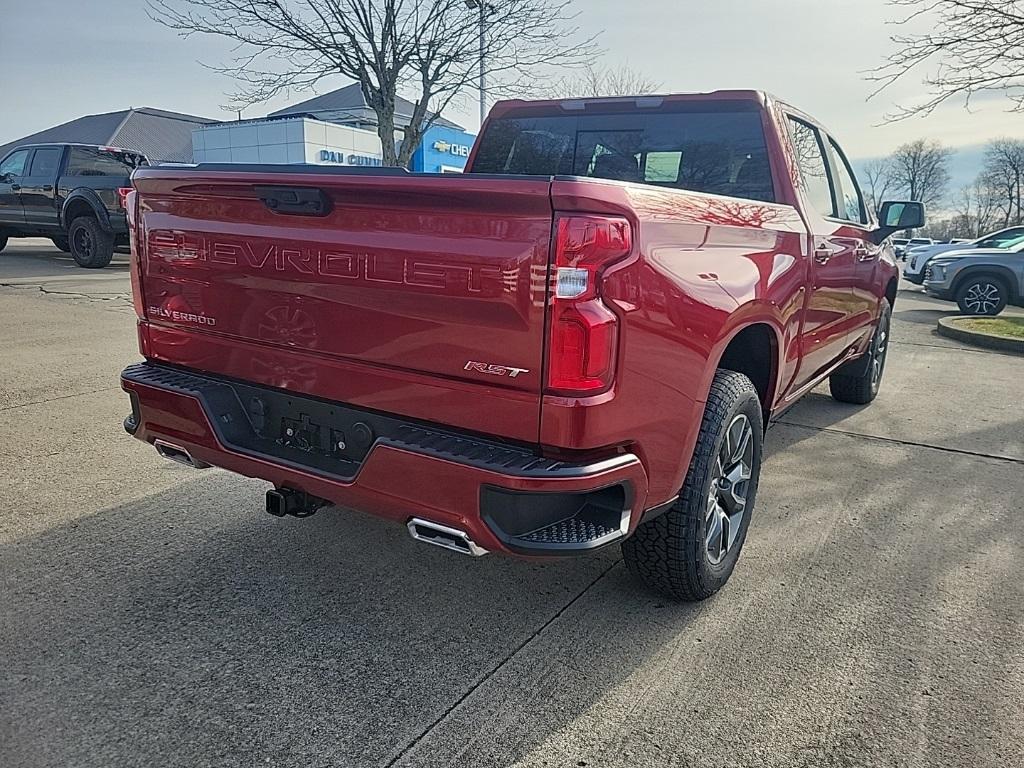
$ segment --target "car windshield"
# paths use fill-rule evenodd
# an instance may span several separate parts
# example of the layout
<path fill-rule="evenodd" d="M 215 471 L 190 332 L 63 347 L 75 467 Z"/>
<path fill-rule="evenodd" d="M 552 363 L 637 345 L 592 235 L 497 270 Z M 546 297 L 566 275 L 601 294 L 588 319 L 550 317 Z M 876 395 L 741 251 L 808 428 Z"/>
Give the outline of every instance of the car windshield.
<path fill-rule="evenodd" d="M 712 108 L 702 105 L 677 105 L 675 112 L 526 116 L 511 116 L 491 121 L 482 135 L 472 170 L 476 174 L 570 175 L 633 182 L 764 201 L 774 201 L 773 186 L 760 112 L 743 102 Z"/>
<path fill-rule="evenodd" d="M 977 242 L 978 247 L 984 248 L 1011 249 L 1019 245 L 1024 244 L 1024 228 L 1015 228 L 1010 230 L 1006 230 L 989 236 Z"/>

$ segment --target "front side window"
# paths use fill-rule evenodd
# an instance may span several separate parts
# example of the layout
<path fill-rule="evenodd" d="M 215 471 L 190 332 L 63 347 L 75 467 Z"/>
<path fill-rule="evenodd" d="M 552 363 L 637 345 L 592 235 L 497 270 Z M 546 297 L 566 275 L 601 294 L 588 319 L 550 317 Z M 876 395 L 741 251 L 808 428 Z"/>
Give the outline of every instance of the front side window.
<path fill-rule="evenodd" d="M 490 174 L 569 175 L 632 182 L 770 202 L 774 200 L 774 190 L 761 116 L 757 108 L 738 101 L 710 110 L 706 104 L 674 105 L 675 111 L 640 113 L 522 116 L 513 115 L 492 120 L 480 140 L 472 172 Z"/>
<path fill-rule="evenodd" d="M 851 222 L 863 224 L 867 222 L 866 212 L 860 191 L 852 170 L 843 152 L 834 140 L 830 139 L 829 142 L 835 158 L 841 195 L 841 207 L 839 213 L 839 217 Z"/>
<path fill-rule="evenodd" d="M 806 196 L 816 211 L 825 216 L 836 216 L 832 187 L 824 152 L 817 129 L 802 120 L 790 116 L 789 121 L 793 148 Z"/>
<path fill-rule="evenodd" d="M 62 154 L 62 149 L 55 147 L 36 149 L 31 163 L 30 176 L 40 176 L 51 177 L 56 175 L 58 170 Z"/>
<path fill-rule="evenodd" d="M 5 158 L 0 165 L 0 179 L 11 177 L 19 177 L 24 175 L 25 167 L 29 152 L 28 150 L 18 150 Z"/>

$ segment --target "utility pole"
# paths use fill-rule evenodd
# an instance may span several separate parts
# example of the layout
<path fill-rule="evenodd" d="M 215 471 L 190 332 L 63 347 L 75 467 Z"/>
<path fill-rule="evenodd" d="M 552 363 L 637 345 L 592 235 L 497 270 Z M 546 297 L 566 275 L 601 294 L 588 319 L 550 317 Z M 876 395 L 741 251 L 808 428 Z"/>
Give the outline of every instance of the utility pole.
<path fill-rule="evenodd" d="M 481 126 L 486 118 L 487 111 L 486 98 L 486 87 L 485 76 L 486 72 L 485 55 L 486 42 L 485 40 L 487 16 L 492 14 L 497 10 L 494 6 L 484 0 L 465 0 L 467 8 L 479 10 L 479 100 L 480 120 Z"/>

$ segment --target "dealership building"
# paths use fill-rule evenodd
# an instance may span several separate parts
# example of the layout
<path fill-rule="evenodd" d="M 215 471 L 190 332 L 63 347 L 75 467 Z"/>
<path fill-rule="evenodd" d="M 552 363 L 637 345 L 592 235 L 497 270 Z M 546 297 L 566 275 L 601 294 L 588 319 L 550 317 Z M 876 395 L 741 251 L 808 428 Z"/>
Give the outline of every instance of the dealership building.
<path fill-rule="evenodd" d="M 154 162 L 313 164 L 347 167 L 380 166 L 384 158 L 376 128 L 376 115 L 366 102 L 357 83 L 269 114 L 264 118 L 225 122 L 145 108 L 88 116 L 24 138 L 0 148 L 9 149 L 20 144 L 52 141 L 106 144 L 142 152 Z M 475 137 L 458 125 L 438 115 L 410 162 L 411 171 L 426 173 L 462 172 Z M 399 130 L 410 122 L 414 105 L 403 98 L 396 99 L 395 122 Z"/>

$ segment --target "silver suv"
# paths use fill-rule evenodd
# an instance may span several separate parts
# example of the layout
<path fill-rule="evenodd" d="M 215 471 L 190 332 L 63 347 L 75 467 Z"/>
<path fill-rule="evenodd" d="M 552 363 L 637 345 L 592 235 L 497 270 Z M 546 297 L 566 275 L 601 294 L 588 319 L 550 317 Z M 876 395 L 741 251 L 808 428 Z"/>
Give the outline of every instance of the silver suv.
<path fill-rule="evenodd" d="M 1019 304 L 1024 301 L 1024 242 L 1007 248 L 979 248 L 941 253 L 930 260 L 925 268 L 923 286 L 928 293 L 939 298 L 956 301 L 962 314 L 979 315 L 997 315 L 1010 303 Z"/>

